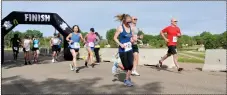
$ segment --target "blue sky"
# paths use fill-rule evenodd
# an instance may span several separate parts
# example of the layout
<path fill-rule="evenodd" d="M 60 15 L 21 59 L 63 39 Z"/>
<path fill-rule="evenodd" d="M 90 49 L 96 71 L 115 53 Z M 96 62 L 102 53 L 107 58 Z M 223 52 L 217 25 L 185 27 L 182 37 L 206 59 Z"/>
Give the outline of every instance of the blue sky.
<path fill-rule="evenodd" d="M 2 1 L 2 17 L 4 17 L 13 11 L 17 11 L 50 12 L 57 13 L 71 26 L 76 24 L 80 26 L 81 30 L 87 32 L 92 26 L 98 32 L 105 38 L 106 31 L 112 28 L 116 28 L 120 23 L 115 20 L 114 16 L 121 13 L 127 13 L 133 16 L 138 17 L 138 27 L 142 29 L 146 33 L 155 35 L 159 34 L 160 30 L 170 24 L 170 20 L 173 16 L 179 20 L 178 24 L 183 34 L 191 35 L 197 35 L 204 31 L 210 31 L 215 34 L 224 32 L 226 29 L 226 3 L 223 1 L 138 1 L 103 1 Z M 51 36 L 54 32 L 54 27 L 46 25 L 19 25 L 12 30 L 26 31 L 28 29 L 34 29 L 41 30 L 44 36 Z"/>

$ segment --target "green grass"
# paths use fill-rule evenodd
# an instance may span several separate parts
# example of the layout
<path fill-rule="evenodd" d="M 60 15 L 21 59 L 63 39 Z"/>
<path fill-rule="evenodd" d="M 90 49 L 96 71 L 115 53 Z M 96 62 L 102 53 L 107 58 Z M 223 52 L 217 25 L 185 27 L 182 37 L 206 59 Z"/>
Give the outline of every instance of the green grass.
<path fill-rule="evenodd" d="M 195 53 L 185 52 L 181 52 L 183 53 L 191 55 L 196 57 L 205 58 L 205 53 Z"/>
<path fill-rule="evenodd" d="M 204 62 L 204 60 L 202 60 L 190 57 L 181 55 L 178 57 L 178 61 L 180 62 L 187 63 L 199 63 L 203 64 Z"/>

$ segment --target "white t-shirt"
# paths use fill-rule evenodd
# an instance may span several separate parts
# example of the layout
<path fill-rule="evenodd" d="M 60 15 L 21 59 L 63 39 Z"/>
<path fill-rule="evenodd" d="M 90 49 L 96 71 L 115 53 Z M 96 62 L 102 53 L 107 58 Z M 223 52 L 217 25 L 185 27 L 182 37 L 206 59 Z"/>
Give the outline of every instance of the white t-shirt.
<path fill-rule="evenodd" d="M 59 45 L 60 43 L 60 39 L 58 38 L 52 38 L 52 44 L 55 45 Z"/>
<path fill-rule="evenodd" d="M 23 44 L 26 51 L 29 51 L 30 50 L 30 46 L 31 40 L 27 39 L 24 39 L 24 40 Z"/>

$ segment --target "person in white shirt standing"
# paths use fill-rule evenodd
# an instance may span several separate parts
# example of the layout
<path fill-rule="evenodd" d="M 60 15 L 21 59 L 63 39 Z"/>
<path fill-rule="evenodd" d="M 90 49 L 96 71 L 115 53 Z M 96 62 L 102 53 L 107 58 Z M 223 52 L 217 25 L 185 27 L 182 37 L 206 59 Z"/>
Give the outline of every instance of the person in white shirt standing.
<path fill-rule="evenodd" d="M 24 53 L 25 65 L 30 64 L 31 64 L 30 59 L 30 46 L 32 41 L 31 40 L 28 35 L 25 35 L 25 38 L 24 38 L 22 46 L 23 48 Z"/>

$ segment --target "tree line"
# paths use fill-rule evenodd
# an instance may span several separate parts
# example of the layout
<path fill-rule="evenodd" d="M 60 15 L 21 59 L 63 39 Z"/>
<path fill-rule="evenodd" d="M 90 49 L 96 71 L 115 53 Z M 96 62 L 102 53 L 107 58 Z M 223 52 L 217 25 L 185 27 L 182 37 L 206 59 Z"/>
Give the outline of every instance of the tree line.
<path fill-rule="evenodd" d="M 227 35 L 226 31 L 220 34 L 213 34 L 209 32 L 205 31 L 199 35 L 193 36 L 183 35 L 179 38 L 178 39 L 178 43 L 177 47 L 180 48 L 193 46 L 198 45 L 204 45 L 205 49 L 213 49 L 222 48 L 227 49 Z M 162 35 L 154 35 L 146 34 L 142 31 L 140 30 L 138 34 L 143 34 L 144 36 L 142 40 L 144 44 L 150 47 L 151 48 L 163 48 L 167 46 L 166 43 L 161 36 Z M 106 38 L 107 38 L 109 44 L 114 48 L 118 47 L 118 46 L 115 42 L 113 38 L 114 34 L 116 30 L 117 29 L 113 29 L 115 28 L 108 30 L 106 34 Z"/>

